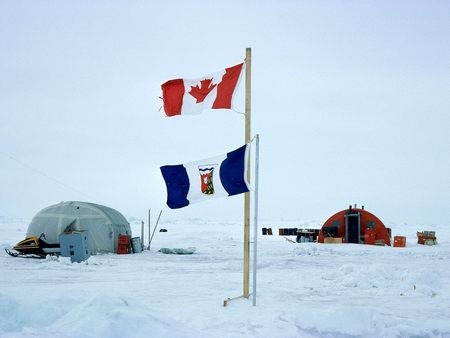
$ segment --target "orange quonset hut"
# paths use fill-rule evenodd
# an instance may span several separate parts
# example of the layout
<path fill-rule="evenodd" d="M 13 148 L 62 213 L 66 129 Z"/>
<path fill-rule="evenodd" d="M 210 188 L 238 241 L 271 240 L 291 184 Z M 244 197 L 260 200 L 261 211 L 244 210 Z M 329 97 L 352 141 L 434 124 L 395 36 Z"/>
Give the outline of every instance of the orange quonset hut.
<path fill-rule="evenodd" d="M 375 244 L 375 240 L 383 240 L 386 245 L 390 245 L 390 238 L 388 230 L 379 218 L 362 208 L 354 208 L 350 207 L 335 214 L 328 219 L 323 225 L 319 233 L 318 240 L 319 243 L 324 243 L 324 237 L 342 237 L 344 243 Z"/>

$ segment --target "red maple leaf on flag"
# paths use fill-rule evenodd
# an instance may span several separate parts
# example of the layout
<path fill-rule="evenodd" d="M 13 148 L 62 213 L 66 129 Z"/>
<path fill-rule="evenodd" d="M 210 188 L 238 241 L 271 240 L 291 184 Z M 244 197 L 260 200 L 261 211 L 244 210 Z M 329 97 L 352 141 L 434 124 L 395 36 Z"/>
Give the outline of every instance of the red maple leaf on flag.
<path fill-rule="evenodd" d="M 191 95 L 195 98 L 196 98 L 196 103 L 200 103 L 204 101 L 205 97 L 218 85 L 216 84 L 211 85 L 212 79 L 205 79 L 200 81 L 200 88 L 197 84 L 194 88 L 194 86 L 191 86 L 191 91 L 188 93 Z"/>

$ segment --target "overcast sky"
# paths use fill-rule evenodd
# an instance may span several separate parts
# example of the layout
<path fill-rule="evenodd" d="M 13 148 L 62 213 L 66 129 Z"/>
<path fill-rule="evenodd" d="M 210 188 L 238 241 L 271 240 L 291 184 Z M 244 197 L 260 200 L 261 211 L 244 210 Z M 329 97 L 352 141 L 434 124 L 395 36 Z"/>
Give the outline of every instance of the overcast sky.
<path fill-rule="evenodd" d="M 160 85 L 167 80 L 180 77 L 196 78 L 244 61 L 246 47 L 252 47 L 252 132 L 261 134 L 260 213 L 262 219 L 324 220 L 353 203 L 362 204 L 386 223 L 450 224 L 450 1 L 46 1 L 0 1 L 0 215 L 7 217 L 31 217 L 40 209 L 63 200 L 78 200 L 100 203 L 117 209 L 126 215 L 146 219 L 148 208 L 157 211 L 165 204 L 166 190 L 159 169 L 160 165 L 184 163 L 221 154 L 241 146 L 244 141 L 244 116 L 232 111 L 207 111 L 201 115 L 168 118 L 158 109 L 162 106 Z M 242 219 L 243 197 L 237 196 L 198 204 L 183 209 L 165 211 L 166 218 Z M 244 112 L 244 84 L 242 80 L 235 102 L 237 111 Z"/>

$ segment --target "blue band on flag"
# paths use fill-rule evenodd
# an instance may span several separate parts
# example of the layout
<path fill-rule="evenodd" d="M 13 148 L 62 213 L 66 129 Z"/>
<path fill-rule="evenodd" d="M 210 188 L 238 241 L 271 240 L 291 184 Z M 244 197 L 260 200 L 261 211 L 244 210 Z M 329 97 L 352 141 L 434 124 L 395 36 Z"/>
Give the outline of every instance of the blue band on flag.
<path fill-rule="evenodd" d="M 168 165 L 160 167 L 161 172 L 165 181 L 167 189 L 167 204 L 171 209 L 175 209 L 184 207 L 190 204 L 187 198 L 190 186 L 189 179 L 185 167 L 182 165 Z"/>
<path fill-rule="evenodd" d="M 247 145 L 245 145 L 231 152 L 227 153 L 227 158 L 221 163 L 220 170 L 220 179 L 223 186 L 230 196 L 236 195 L 242 193 L 249 192 L 247 185 L 245 181 L 245 165 L 246 157 L 245 157 Z"/>

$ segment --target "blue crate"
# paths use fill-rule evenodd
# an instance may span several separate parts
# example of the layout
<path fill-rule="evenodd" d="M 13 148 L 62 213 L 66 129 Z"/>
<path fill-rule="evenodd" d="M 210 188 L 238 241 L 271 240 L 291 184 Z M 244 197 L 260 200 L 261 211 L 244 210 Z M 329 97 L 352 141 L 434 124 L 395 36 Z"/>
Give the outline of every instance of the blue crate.
<path fill-rule="evenodd" d="M 66 257 L 70 257 L 72 262 L 81 262 L 87 260 L 91 254 L 89 248 L 89 231 L 78 231 L 80 232 L 64 233 L 59 236 L 61 252 L 61 256 Z"/>

